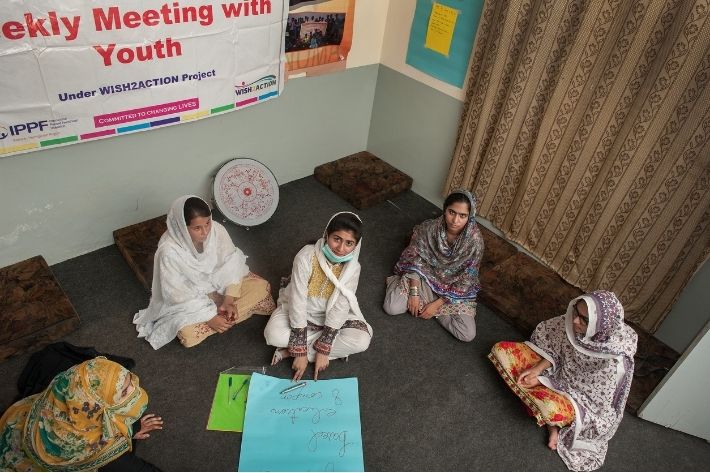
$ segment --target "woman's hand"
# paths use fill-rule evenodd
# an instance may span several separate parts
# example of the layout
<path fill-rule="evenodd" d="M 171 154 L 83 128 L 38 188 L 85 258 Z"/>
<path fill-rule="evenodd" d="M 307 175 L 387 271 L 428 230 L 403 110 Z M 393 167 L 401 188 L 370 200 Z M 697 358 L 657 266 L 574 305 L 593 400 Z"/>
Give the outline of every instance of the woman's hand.
<path fill-rule="evenodd" d="M 308 365 L 308 361 L 307 356 L 299 356 L 294 358 L 294 362 L 293 360 L 292 368 L 294 371 L 293 381 L 299 381 L 302 377 Z"/>
<path fill-rule="evenodd" d="M 444 303 L 443 299 L 438 299 L 424 306 L 419 315 L 422 319 L 429 319 L 438 313 L 439 310 Z"/>
<path fill-rule="evenodd" d="M 542 359 L 542 360 L 532 367 L 527 369 L 520 373 L 517 379 L 517 382 L 521 387 L 529 389 L 536 386 L 540 384 L 539 377 L 540 373 L 546 369 L 552 366 L 552 363 L 546 359 Z"/>
<path fill-rule="evenodd" d="M 236 322 L 238 319 L 238 312 L 234 303 L 234 298 L 228 295 L 224 297 L 222 304 L 218 308 L 220 314 L 224 316 L 228 321 L 232 322 Z"/>
<path fill-rule="evenodd" d="M 322 353 L 317 352 L 315 357 L 315 361 L 314 380 L 317 381 L 319 373 L 325 370 L 329 365 L 329 359 L 328 355 L 320 354 Z"/>
<path fill-rule="evenodd" d="M 529 389 L 534 387 L 540 384 L 539 377 L 538 379 L 539 374 L 534 367 L 525 370 L 520 374 L 517 380 L 518 384 L 522 387 Z"/>
<path fill-rule="evenodd" d="M 418 317 L 420 312 L 421 305 L 421 301 L 420 296 L 408 296 L 407 306 L 408 310 L 413 316 Z"/>
<path fill-rule="evenodd" d="M 208 321 L 206 322 L 209 327 L 216 332 L 223 333 L 233 326 L 235 322 L 229 320 L 223 315 L 218 314 Z"/>
<path fill-rule="evenodd" d="M 140 420 L 141 424 L 141 428 L 138 432 L 133 435 L 133 439 L 145 439 L 150 436 L 148 432 L 155 430 L 163 430 L 163 422 L 161 417 L 159 417 L 155 414 L 146 414 Z"/>

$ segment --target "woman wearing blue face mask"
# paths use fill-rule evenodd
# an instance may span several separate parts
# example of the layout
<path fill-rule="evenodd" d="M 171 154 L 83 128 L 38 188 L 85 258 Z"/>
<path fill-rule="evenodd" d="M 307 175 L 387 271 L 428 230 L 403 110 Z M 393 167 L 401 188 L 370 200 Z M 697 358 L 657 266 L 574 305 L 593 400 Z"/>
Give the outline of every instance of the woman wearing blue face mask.
<path fill-rule="evenodd" d="M 276 309 L 271 316 L 264 332 L 267 344 L 277 347 L 272 360 L 272 366 L 285 358 L 293 357 L 294 381 L 301 379 L 309 362 L 315 362 L 314 379 L 327 367 L 331 359 L 343 358 L 367 349 L 372 336 L 372 330 L 360 311 L 355 294 L 360 274 L 359 254 L 361 245 L 362 222 L 358 216 L 350 212 L 339 212 L 331 218 L 322 237 L 316 243 L 304 246 L 295 257 L 290 282 L 280 291 Z"/>

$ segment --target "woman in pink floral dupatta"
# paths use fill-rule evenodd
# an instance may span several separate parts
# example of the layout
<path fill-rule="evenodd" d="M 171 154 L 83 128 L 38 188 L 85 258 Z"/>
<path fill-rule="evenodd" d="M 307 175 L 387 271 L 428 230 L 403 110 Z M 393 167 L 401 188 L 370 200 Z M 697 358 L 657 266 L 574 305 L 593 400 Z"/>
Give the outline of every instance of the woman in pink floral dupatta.
<path fill-rule="evenodd" d="M 621 422 L 633 375 L 634 361 L 638 336 L 624 321 L 624 312 L 621 304 L 614 293 L 606 291 L 594 291 L 571 301 L 565 314 L 540 323 L 534 331 L 528 343 L 500 342 L 493 347 L 489 357 L 508 384 L 530 409 L 540 425 L 547 424 L 550 433 L 548 447 L 557 451 L 569 469 L 577 471 L 593 471 L 603 466 L 608 444 Z"/>

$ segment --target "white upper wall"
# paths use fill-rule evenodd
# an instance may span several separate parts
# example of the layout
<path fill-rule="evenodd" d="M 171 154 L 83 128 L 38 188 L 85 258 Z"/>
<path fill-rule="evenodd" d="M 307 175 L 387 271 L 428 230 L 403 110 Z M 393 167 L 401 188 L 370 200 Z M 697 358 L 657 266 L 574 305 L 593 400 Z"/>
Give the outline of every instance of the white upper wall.
<path fill-rule="evenodd" d="M 389 6 L 391 0 L 356 0 L 355 7 L 355 19 L 352 46 L 347 61 L 347 68 L 380 63 L 381 59 Z M 394 4 L 401 0 L 395 0 Z"/>

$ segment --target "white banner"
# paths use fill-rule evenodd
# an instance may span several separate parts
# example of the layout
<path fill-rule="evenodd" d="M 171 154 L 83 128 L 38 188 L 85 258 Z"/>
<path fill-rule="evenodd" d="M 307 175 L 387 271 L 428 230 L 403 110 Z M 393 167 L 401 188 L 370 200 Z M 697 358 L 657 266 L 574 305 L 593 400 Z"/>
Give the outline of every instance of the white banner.
<path fill-rule="evenodd" d="M 284 42 L 288 5 L 287 0 L 162 0 L 97 0 L 0 0 L 0 157 L 40 149 L 124 134 L 184 122 L 234 110 L 278 96 L 282 92 L 285 57 Z"/>

